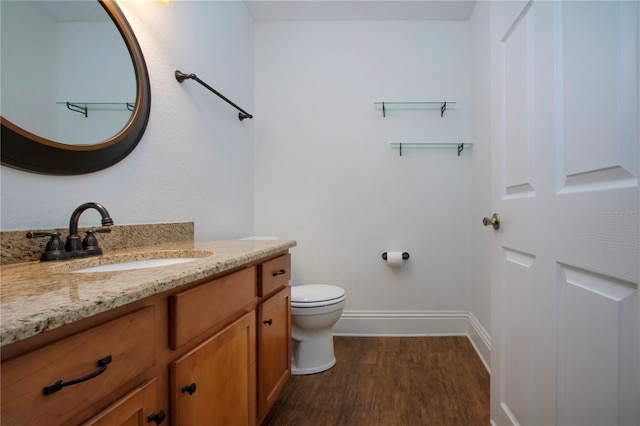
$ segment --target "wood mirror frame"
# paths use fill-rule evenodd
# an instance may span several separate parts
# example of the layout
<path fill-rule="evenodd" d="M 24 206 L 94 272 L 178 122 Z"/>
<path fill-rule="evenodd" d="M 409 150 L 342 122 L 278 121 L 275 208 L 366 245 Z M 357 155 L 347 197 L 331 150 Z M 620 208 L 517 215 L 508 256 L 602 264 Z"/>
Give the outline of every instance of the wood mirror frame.
<path fill-rule="evenodd" d="M 135 107 L 128 122 L 120 132 L 101 143 L 90 145 L 68 145 L 50 140 L 34 134 L 1 117 L 1 161 L 3 165 L 22 170 L 45 174 L 60 175 L 76 175 L 89 173 L 104 169 L 124 159 L 136 146 L 143 135 L 149 118 L 151 98 L 148 73 L 143 55 L 134 33 L 121 10 L 113 0 L 98 0 L 118 29 L 124 40 L 133 62 L 137 86 Z"/>

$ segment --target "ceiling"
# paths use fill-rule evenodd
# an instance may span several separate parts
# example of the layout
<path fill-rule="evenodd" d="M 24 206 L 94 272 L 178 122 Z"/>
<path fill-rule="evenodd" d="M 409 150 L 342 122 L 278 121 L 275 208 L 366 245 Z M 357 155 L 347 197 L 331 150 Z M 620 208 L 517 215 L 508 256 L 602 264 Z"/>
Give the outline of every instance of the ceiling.
<path fill-rule="evenodd" d="M 256 21 L 308 21 L 331 20 L 468 20 L 472 12 L 476 0 L 244 0 L 247 6 Z M 92 1 L 45 0 L 35 2 L 62 21 L 99 21 L 108 20 L 108 16 L 97 3 Z"/>
<path fill-rule="evenodd" d="M 331 20 L 469 20 L 476 0 L 244 0 L 247 6 L 256 21 L 308 21 Z"/>

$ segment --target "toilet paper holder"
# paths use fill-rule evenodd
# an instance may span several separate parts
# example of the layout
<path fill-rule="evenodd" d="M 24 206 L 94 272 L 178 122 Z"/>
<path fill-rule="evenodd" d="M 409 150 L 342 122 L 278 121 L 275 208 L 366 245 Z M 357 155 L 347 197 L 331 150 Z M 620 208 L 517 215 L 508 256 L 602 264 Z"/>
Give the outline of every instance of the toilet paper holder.
<path fill-rule="evenodd" d="M 409 253 L 407 252 L 403 252 L 402 255 L 402 259 L 405 260 L 409 259 L 410 257 Z M 387 260 L 387 252 L 383 252 L 385 253 L 382 253 L 382 259 Z"/>

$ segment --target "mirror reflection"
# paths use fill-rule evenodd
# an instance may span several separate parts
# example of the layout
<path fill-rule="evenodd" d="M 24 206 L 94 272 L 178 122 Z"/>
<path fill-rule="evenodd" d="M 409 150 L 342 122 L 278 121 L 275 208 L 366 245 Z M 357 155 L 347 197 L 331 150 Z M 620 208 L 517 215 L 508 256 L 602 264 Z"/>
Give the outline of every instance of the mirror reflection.
<path fill-rule="evenodd" d="M 135 107 L 136 93 L 136 75 L 131 57 L 123 38 L 110 17 L 97 1 L 12 1 L 2 0 L 1 21 L 1 116 L 18 126 L 38 136 L 60 143 L 72 145 L 88 145 L 101 143 L 119 133 L 128 123 Z"/>

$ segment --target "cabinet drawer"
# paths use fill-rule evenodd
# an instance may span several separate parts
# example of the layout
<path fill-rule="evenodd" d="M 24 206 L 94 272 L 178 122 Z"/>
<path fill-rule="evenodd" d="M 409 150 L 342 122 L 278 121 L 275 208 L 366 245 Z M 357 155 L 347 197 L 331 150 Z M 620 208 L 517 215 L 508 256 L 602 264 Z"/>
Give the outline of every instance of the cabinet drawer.
<path fill-rule="evenodd" d="M 175 349 L 214 327 L 222 327 L 231 317 L 256 301 L 256 268 L 248 268 L 183 292 L 171 296 L 169 300 L 170 304 L 170 348 Z"/>
<path fill-rule="evenodd" d="M 288 285 L 291 275 L 290 265 L 291 261 L 291 254 L 285 254 L 260 265 L 260 273 L 259 288 L 258 292 L 260 297 L 266 296 L 283 287 Z"/>
<path fill-rule="evenodd" d="M 82 411 L 97 403 L 108 403 L 109 394 L 155 365 L 155 307 L 150 306 L 106 323 L 92 328 L 6 362 L 1 365 L 2 387 L 2 424 L 41 424 L 54 425 L 67 423 Z M 102 371 L 95 377 L 51 391 L 45 396 L 45 389 L 59 381 L 68 382 Z M 112 360 L 99 369 L 99 361 L 109 356 Z"/>

